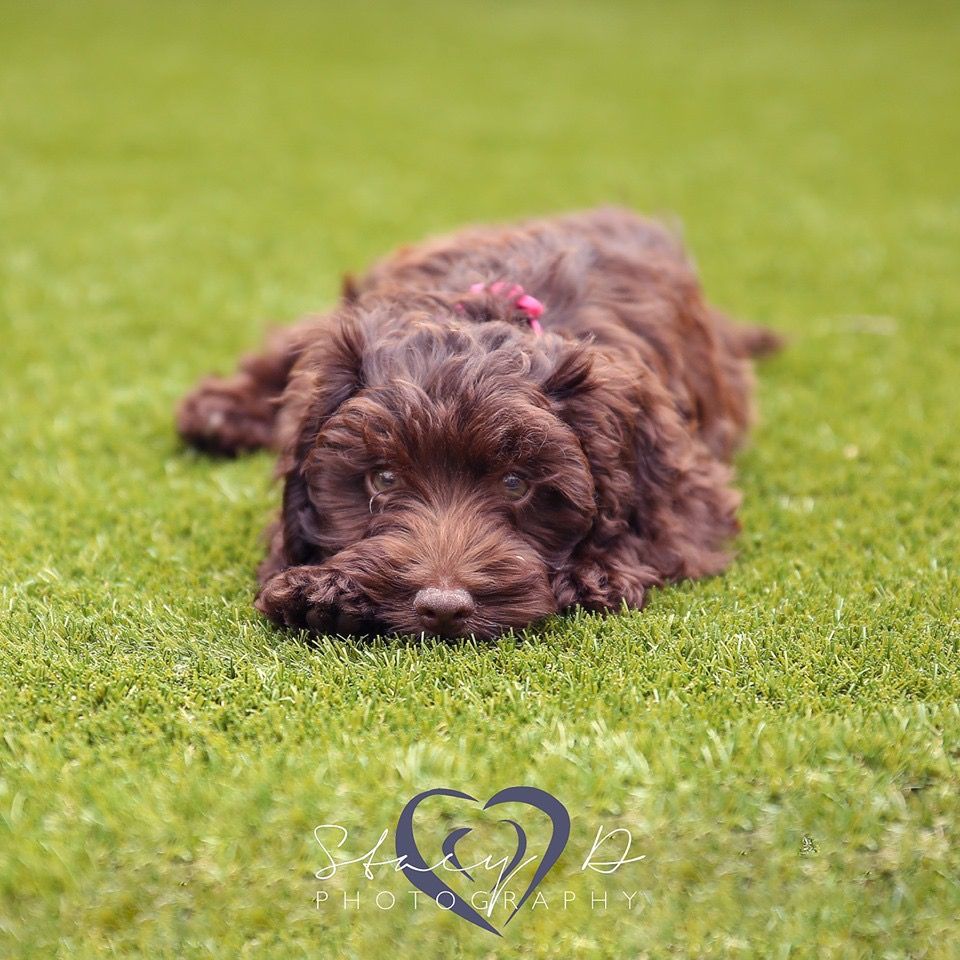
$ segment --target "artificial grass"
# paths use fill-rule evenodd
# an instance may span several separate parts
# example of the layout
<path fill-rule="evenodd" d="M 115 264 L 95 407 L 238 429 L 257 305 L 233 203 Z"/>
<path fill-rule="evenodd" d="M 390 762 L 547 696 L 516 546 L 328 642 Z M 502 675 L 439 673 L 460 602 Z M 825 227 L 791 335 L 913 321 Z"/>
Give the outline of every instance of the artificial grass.
<path fill-rule="evenodd" d="M 960 152 L 960 14 L 954 4 L 524 3 L 505 4 L 0 4 L 0 447 L 4 463 L 0 540 L 0 955 L 12 957 L 357 957 L 414 952 L 420 957 L 952 957 L 960 935 L 960 816 L 957 537 Z M 713 303 L 789 333 L 791 347 L 760 370 L 761 426 L 737 465 L 745 500 L 738 561 L 723 578 L 661 591 L 643 614 L 556 619 L 533 633 L 485 644 L 327 639 L 312 647 L 268 628 L 250 608 L 259 532 L 277 500 L 268 456 L 214 463 L 178 448 L 170 425 L 174 401 L 203 371 L 227 368 L 266 328 L 331 301 L 341 272 L 432 230 L 613 200 L 681 218 Z M 552 906 L 522 911 L 499 940 L 426 903 L 412 911 L 403 876 L 343 874 L 328 889 L 364 897 L 360 909 L 314 903 L 324 859 L 311 831 L 320 822 L 344 823 L 355 856 L 369 848 L 414 792 L 444 784 L 483 798 L 512 783 L 530 783 L 558 795 L 574 815 L 569 848 L 541 888 Z M 597 825 L 629 827 L 639 861 L 608 877 L 578 872 Z M 392 890 L 398 906 L 380 911 L 371 897 Z M 566 888 L 579 896 L 565 911 L 555 897 Z M 628 911 L 617 892 L 640 892 Z"/>

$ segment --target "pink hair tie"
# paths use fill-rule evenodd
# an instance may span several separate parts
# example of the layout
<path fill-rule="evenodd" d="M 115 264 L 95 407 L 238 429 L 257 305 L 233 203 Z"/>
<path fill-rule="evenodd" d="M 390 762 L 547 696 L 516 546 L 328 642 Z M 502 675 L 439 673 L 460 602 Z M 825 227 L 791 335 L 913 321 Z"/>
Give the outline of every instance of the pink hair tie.
<path fill-rule="evenodd" d="M 498 281 L 488 285 L 481 282 L 472 284 L 469 288 L 470 294 L 478 294 L 487 291 L 495 295 L 502 295 L 512 300 L 515 307 L 527 316 L 531 328 L 536 335 L 542 335 L 543 329 L 538 319 L 545 313 L 545 307 L 541 301 L 525 292 L 523 287 L 518 284 L 509 285 L 503 281 Z"/>
<path fill-rule="evenodd" d="M 528 294 L 523 294 L 515 301 L 515 305 L 529 316 L 531 320 L 537 320 L 544 312 L 544 305 L 536 298 Z"/>

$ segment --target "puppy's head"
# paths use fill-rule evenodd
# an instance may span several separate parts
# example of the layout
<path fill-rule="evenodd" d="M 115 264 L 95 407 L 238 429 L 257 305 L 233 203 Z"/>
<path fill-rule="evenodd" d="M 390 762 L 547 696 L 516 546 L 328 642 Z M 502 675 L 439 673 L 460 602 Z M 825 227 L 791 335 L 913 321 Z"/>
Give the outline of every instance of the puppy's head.
<path fill-rule="evenodd" d="M 301 361 L 285 398 L 282 418 L 288 446 L 280 467 L 285 477 L 281 535 L 286 565 L 319 567 L 339 586 L 327 616 L 313 619 L 337 630 L 384 629 L 407 633 L 489 636 L 536 621 L 571 602 L 556 585 L 576 548 L 594 527 L 599 504 L 591 466 L 578 436 L 562 414 L 564 404 L 587 385 L 588 367 L 584 348 L 549 335 L 535 339 L 511 322 L 468 323 L 450 315 L 440 304 L 417 304 L 400 318 L 392 302 L 389 322 L 372 310 L 346 312 Z"/>

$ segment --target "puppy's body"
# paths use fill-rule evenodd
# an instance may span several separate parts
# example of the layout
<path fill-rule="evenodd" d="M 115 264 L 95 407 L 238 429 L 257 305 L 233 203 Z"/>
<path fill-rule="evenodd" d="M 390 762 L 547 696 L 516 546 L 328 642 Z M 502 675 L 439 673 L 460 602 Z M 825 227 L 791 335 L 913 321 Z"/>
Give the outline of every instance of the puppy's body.
<path fill-rule="evenodd" d="M 205 380 L 180 406 L 179 432 L 201 448 L 229 454 L 268 445 L 279 450 L 285 500 L 261 574 L 257 608 L 279 624 L 321 630 L 388 630 L 488 636 L 578 604 L 594 610 L 642 606 L 649 586 L 719 572 L 728 562 L 724 544 L 736 532 L 738 495 L 731 489 L 728 462 L 750 422 L 751 356 L 772 349 L 777 339 L 763 330 L 736 328 L 704 303 L 693 271 L 676 240 L 666 230 L 627 211 L 606 209 L 505 227 L 475 228 L 399 251 L 350 284 L 336 310 L 277 335 L 264 353 L 247 359 L 233 378 Z M 536 323 L 519 298 L 519 288 L 546 308 Z"/>

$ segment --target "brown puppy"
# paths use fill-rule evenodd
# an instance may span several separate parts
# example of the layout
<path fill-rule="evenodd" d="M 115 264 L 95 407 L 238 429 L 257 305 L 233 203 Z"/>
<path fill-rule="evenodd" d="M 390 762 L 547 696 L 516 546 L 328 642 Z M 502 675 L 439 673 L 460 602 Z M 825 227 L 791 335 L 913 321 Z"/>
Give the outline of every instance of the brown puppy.
<path fill-rule="evenodd" d="M 476 228 L 400 251 L 348 286 L 334 311 L 277 335 L 262 354 L 245 359 L 234 377 L 204 380 L 179 406 L 178 430 L 190 444 L 225 455 L 267 446 L 280 450 L 279 473 L 285 480 L 282 510 L 259 574 L 258 609 L 278 624 L 322 631 L 380 630 L 488 637 L 578 604 L 593 611 L 642 606 L 650 586 L 718 573 L 730 560 L 724 546 L 738 528 L 729 461 L 750 422 L 751 356 L 776 348 L 777 338 L 764 330 L 736 328 L 706 304 L 682 248 L 666 230 L 625 210 L 603 209 L 505 227 Z"/>

